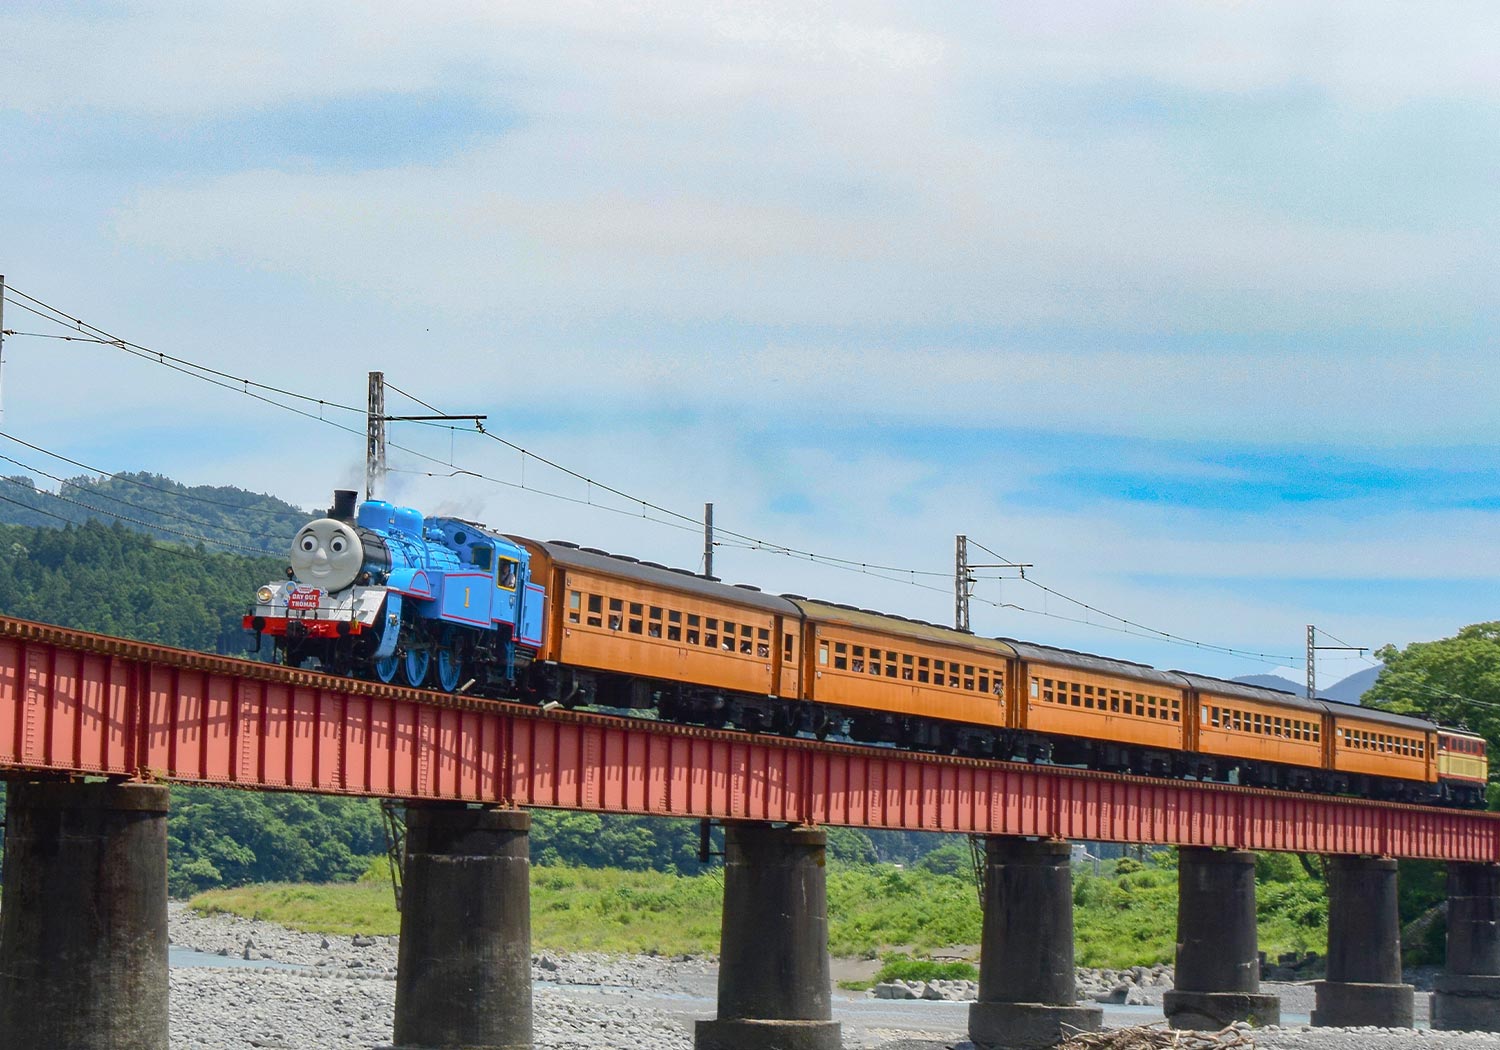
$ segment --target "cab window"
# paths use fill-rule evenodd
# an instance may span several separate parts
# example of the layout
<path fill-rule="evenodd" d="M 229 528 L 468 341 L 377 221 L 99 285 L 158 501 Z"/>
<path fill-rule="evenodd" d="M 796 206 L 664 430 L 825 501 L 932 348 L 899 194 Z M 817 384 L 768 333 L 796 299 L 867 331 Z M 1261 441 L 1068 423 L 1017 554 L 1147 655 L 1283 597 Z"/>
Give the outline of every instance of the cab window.
<path fill-rule="evenodd" d="M 516 589 L 518 574 L 518 562 L 514 559 L 501 557 L 497 569 L 497 586 L 502 589 L 512 590 Z"/>

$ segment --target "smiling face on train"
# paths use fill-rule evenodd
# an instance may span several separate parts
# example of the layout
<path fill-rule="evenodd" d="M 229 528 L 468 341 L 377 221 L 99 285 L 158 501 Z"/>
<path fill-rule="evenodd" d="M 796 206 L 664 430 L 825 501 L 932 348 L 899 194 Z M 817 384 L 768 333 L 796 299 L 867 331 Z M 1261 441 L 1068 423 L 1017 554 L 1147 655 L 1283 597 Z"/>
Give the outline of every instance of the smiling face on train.
<path fill-rule="evenodd" d="M 344 522 L 329 518 L 321 518 L 308 523 L 295 535 L 290 554 L 290 563 L 297 580 L 330 591 L 338 591 L 352 584 L 361 569 L 363 558 L 362 545 L 353 528 Z"/>

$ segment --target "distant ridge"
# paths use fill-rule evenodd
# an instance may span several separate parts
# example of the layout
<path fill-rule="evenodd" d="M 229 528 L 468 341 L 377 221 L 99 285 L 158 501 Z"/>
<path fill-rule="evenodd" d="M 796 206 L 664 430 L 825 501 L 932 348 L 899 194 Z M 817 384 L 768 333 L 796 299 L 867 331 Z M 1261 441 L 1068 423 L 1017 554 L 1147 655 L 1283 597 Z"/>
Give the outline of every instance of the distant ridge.
<path fill-rule="evenodd" d="M 1318 690 L 1318 698 L 1337 702 L 1358 704 L 1366 692 L 1373 686 L 1382 668 L 1377 665 L 1355 673 L 1330 686 Z M 1305 684 L 1293 682 L 1278 675 L 1258 674 L 1234 678 L 1235 682 L 1290 692 L 1300 696 L 1305 695 Z"/>
<path fill-rule="evenodd" d="M 31 476 L 0 477 L 0 523 L 57 528 L 93 520 L 123 526 L 167 542 L 241 554 L 283 556 L 295 532 L 312 514 L 276 498 L 229 486 L 186 486 L 163 476 L 140 472 L 106 476 L 84 475 L 62 481 L 57 492 L 37 487 Z"/>
<path fill-rule="evenodd" d="M 1305 693 L 1305 686 L 1291 681 L 1280 676 L 1267 674 L 1252 675 L 1237 677 L 1231 680 L 1240 683 L 1289 692 L 1301 695 Z"/>

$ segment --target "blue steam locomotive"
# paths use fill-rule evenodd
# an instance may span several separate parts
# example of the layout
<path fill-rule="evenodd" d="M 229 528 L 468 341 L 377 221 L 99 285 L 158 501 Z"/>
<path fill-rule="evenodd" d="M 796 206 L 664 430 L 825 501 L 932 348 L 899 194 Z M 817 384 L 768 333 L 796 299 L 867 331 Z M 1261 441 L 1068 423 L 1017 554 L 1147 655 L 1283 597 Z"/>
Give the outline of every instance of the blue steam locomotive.
<path fill-rule="evenodd" d="M 474 522 L 448 517 L 425 517 L 418 511 L 375 499 L 356 505 L 356 492 L 338 489 L 327 515 L 305 524 L 293 539 L 286 579 L 261 586 L 243 626 L 273 639 L 281 661 L 295 667 L 315 660 L 322 670 L 453 691 L 472 678 L 489 687 L 514 683 L 518 669 L 540 643 L 546 600 L 545 587 L 532 581 L 527 548 Z"/>

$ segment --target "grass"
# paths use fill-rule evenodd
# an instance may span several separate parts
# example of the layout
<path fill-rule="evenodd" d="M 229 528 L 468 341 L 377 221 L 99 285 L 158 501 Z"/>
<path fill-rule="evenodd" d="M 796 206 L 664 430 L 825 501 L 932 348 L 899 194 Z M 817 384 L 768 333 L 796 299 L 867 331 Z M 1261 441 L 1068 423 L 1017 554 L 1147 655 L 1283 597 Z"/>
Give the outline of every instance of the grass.
<path fill-rule="evenodd" d="M 1160 863 L 1144 866 L 1131 859 L 1106 868 L 1102 875 L 1074 874 L 1076 960 L 1079 966 L 1114 968 L 1174 962 L 1178 895 L 1175 857 L 1165 852 Z M 1256 886 L 1259 948 L 1272 958 L 1285 951 L 1326 951 L 1326 898 L 1323 884 L 1308 877 L 1291 855 L 1263 855 Z"/>
<path fill-rule="evenodd" d="M 531 910 L 533 944 L 538 950 L 710 955 L 718 951 L 723 872 L 693 876 L 562 867 L 537 867 L 532 869 Z M 882 865 L 828 869 L 829 949 L 835 956 L 887 959 L 887 968 L 925 961 L 891 954 L 926 955 L 981 942 L 981 917 L 975 888 L 967 877 Z M 1167 853 L 1157 865 L 1125 860 L 1096 876 L 1081 871 L 1074 876 L 1076 955 L 1078 965 L 1109 968 L 1173 961 L 1177 896 L 1174 858 Z M 389 884 L 378 873 L 357 884 L 319 885 L 261 885 L 207 892 L 193 899 L 192 907 L 206 914 L 225 912 L 277 922 L 298 930 L 336 934 L 390 935 L 400 930 Z M 1261 949 L 1273 956 L 1285 951 L 1325 950 L 1326 908 L 1322 885 L 1279 860 L 1257 881 Z"/>

